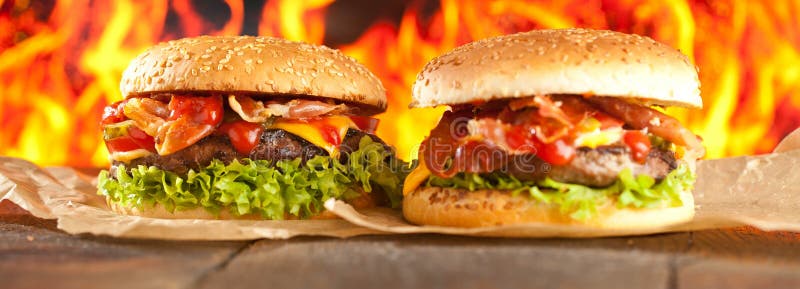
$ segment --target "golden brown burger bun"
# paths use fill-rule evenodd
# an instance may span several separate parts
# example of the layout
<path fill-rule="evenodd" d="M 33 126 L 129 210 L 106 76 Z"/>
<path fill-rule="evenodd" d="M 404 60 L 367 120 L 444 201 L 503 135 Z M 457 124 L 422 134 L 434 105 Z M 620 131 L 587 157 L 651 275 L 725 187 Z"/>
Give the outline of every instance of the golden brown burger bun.
<path fill-rule="evenodd" d="M 697 70 L 685 55 L 673 48 L 643 36 L 603 30 L 577 29 L 537 30 L 481 40 L 457 48 L 430 61 L 418 75 L 413 87 L 411 107 L 427 107 L 468 103 L 497 99 L 526 97 L 536 95 L 563 94 L 574 94 L 632 98 L 647 105 L 653 104 L 697 108 L 702 108 Z"/>
<path fill-rule="evenodd" d="M 386 108 L 386 92 L 379 79 L 354 59 L 327 47 L 269 37 L 237 36 L 203 36 L 160 43 L 146 50 L 132 61 L 122 76 L 120 90 L 125 98 L 152 93 L 182 91 L 240 92 L 256 95 L 305 95 L 344 101 L 364 106 L 368 113 L 383 112 Z"/>
<path fill-rule="evenodd" d="M 461 227 L 480 227 L 534 223 L 559 224 L 609 229 L 645 229 L 681 223 L 691 220 L 694 214 L 694 202 L 691 192 L 680 193 L 684 206 L 658 209 L 619 209 L 612 203 L 598 209 L 598 215 L 585 222 L 577 221 L 560 212 L 558 206 L 544 204 L 522 194 L 515 196 L 508 192 L 493 190 L 470 191 L 459 189 L 432 187 L 421 187 L 403 198 L 403 216 L 410 222 L 421 225 L 427 225 Z"/>

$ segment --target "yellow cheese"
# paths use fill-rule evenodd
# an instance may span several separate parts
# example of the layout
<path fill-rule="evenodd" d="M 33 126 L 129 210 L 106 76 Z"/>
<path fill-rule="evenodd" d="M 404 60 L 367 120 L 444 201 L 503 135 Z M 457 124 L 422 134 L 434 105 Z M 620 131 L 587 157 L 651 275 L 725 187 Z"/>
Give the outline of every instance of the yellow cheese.
<path fill-rule="evenodd" d="M 431 172 L 426 167 L 421 155 L 420 154 L 418 165 L 414 170 L 409 173 L 404 182 L 403 189 L 403 196 L 407 195 L 412 192 L 426 181 L 431 174 Z"/>
<path fill-rule="evenodd" d="M 293 120 L 279 119 L 269 127 L 271 128 L 282 129 L 300 137 L 315 145 L 320 147 L 328 152 L 331 157 L 338 158 L 339 144 L 335 144 L 327 141 L 319 125 L 326 125 L 334 128 L 339 140 L 343 140 L 349 128 L 356 128 L 355 124 L 348 116 L 331 116 L 318 121 L 304 122 Z"/>
<path fill-rule="evenodd" d="M 593 131 L 584 133 L 579 135 L 575 140 L 575 147 L 584 147 L 595 148 L 599 146 L 612 144 L 618 142 L 621 138 L 623 132 L 621 128 L 611 128 L 606 130 L 601 130 L 597 129 Z"/>
<path fill-rule="evenodd" d="M 131 160 L 147 156 L 153 153 L 149 151 L 144 149 L 137 149 L 129 151 L 121 152 L 114 152 L 110 154 L 110 159 L 115 161 L 119 161 L 128 164 Z"/>

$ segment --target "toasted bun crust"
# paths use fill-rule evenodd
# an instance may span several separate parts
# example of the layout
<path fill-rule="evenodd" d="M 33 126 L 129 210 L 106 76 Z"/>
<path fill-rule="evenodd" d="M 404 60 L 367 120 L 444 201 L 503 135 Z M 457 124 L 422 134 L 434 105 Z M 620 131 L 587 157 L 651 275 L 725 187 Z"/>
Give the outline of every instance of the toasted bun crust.
<path fill-rule="evenodd" d="M 513 196 L 508 192 L 493 190 L 465 191 L 467 190 L 435 187 L 421 187 L 403 198 L 403 216 L 412 223 L 423 225 L 466 227 L 479 227 L 533 223 L 541 223 L 571 225 L 610 229 L 641 229 L 658 227 L 690 221 L 694 215 L 694 202 L 691 192 L 680 193 L 684 205 L 680 207 L 657 209 L 618 209 L 613 205 L 608 205 L 599 209 L 598 216 L 587 222 L 579 222 L 560 212 L 558 206 L 541 203 L 523 195 Z"/>
<path fill-rule="evenodd" d="M 331 48 L 270 37 L 236 36 L 201 36 L 160 43 L 146 50 L 132 61 L 122 76 L 120 90 L 125 98 L 156 92 L 185 91 L 218 91 L 248 93 L 259 95 L 279 94 L 294 95 L 307 95 L 344 101 L 362 105 L 372 112 L 381 112 L 386 110 L 386 91 L 379 79 L 354 59 Z"/>
<path fill-rule="evenodd" d="M 576 29 L 538 30 L 486 39 L 461 46 L 430 61 L 418 75 L 413 87 L 411 107 L 426 107 L 459 104 L 496 99 L 525 97 L 535 95 L 558 94 L 587 94 L 613 97 L 632 98 L 647 105 L 654 104 L 695 108 L 702 108 L 697 70 L 681 52 L 647 37 L 604 30 Z"/>

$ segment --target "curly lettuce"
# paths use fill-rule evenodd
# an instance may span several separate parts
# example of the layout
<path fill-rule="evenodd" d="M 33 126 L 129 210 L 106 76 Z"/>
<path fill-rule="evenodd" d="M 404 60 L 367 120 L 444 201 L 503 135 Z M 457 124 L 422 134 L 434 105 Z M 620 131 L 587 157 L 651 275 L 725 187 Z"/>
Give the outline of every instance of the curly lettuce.
<path fill-rule="evenodd" d="M 217 215 L 226 208 L 234 215 L 258 214 L 265 219 L 279 220 L 290 214 L 304 219 L 323 211 L 323 202 L 330 198 L 349 200 L 360 196 L 362 191 L 372 193 L 378 189 L 386 194 L 394 207 L 401 205 L 404 164 L 382 145 L 365 136 L 360 140 L 358 150 L 350 153 L 345 164 L 328 156 L 317 156 L 302 164 L 300 159 L 278 161 L 274 164 L 268 161 L 246 159 L 225 164 L 216 160 L 206 167 L 196 171 L 192 170 L 185 177 L 154 167 L 139 166 L 128 169 L 123 165 L 118 166 L 113 176 L 107 171 L 101 171 L 98 181 L 98 194 L 106 196 L 109 201 L 128 207 L 144 209 L 158 204 L 170 211 L 202 208 L 211 213 Z"/>
<path fill-rule="evenodd" d="M 431 176 L 425 185 L 431 186 L 472 190 L 490 189 L 511 191 L 513 195 L 526 194 L 537 201 L 558 206 L 561 213 L 568 214 L 573 219 L 580 221 L 588 220 L 597 215 L 597 208 L 615 201 L 618 208 L 644 208 L 675 207 L 683 205 L 680 193 L 691 189 L 695 180 L 695 176 L 686 165 L 681 165 L 667 175 L 664 179 L 657 183 L 652 177 L 645 175 L 634 176 L 629 168 L 621 171 L 616 182 L 608 187 L 596 188 L 581 185 L 558 182 L 549 178 L 539 181 L 522 181 L 506 174 L 498 173 L 483 174 L 461 173 L 450 179 Z"/>

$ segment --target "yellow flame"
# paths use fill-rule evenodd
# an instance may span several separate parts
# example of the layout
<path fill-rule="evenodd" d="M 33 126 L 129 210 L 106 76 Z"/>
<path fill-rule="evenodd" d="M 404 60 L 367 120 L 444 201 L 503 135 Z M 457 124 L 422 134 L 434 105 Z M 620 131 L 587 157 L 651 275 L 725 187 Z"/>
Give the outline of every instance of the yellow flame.
<path fill-rule="evenodd" d="M 705 108 L 701 110 L 670 109 L 666 110 L 704 138 L 711 158 L 769 151 L 792 126 L 800 123 L 800 105 L 800 42 L 796 30 L 800 25 L 800 5 L 795 1 L 724 1 L 698 2 L 679 0 L 658 1 L 652 0 L 587 1 L 561 0 L 547 2 L 442 0 L 440 10 L 422 17 L 413 6 L 406 10 L 397 26 L 381 22 L 371 27 L 355 42 L 340 48 L 366 65 L 381 78 L 388 91 L 389 109 L 381 118 L 378 135 L 397 147 L 401 157 L 413 154 L 417 145 L 437 121 L 443 109 L 406 109 L 411 97 L 411 86 L 423 65 L 434 57 L 470 41 L 535 28 L 590 27 L 645 34 L 681 50 L 699 67 Z M 13 1 L 14 16 L 0 22 L 0 119 L 0 154 L 24 157 L 41 164 L 106 165 L 107 161 L 97 122 L 103 106 L 120 98 L 118 83 L 120 75 L 130 59 L 147 47 L 162 40 L 201 34 L 240 34 L 244 20 L 244 1 L 225 0 L 232 16 L 220 27 L 205 20 L 188 0 L 133 1 L 58 0 L 47 20 L 39 20 L 30 1 Z M 268 1 L 261 12 L 258 33 L 321 44 L 325 34 L 325 10 L 333 0 Z M 179 31 L 163 30 L 169 9 L 179 16 Z"/>
<path fill-rule="evenodd" d="M 214 34 L 227 35 L 236 35 L 240 34 L 243 22 L 244 22 L 244 4 L 242 0 L 224 0 L 229 7 L 231 11 L 231 16 L 230 18 L 219 32 Z"/>
<path fill-rule="evenodd" d="M 267 20 L 261 22 L 259 26 L 259 35 L 277 36 L 296 41 L 303 41 L 311 43 L 323 43 L 325 29 L 324 16 L 324 9 L 334 1 L 332 0 L 275 0 L 267 3 L 262 11 L 262 19 Z"/>
<path fill-rule="evenodd" d="M 20 137 L 21 149 L 21 154 L 27 157 L 33 162 L 42 163 L 57 164 L 65 162 L 68 155 L 68 147 L 61 145 L 49 145 L 44 143 L 40 140 L 42 132 L 46 132 L 47 136 L 53 143 L 57 143 L 61 140 L 66 140 L 70 138 L 69 134 L 73 129 L 69 120 L 69 113 L 58 103 L 54 102 L 44 96 L 37 95 L 33 96 L 42 100 L 34 102 L 35 111 L 29 115 L 26 122 L 27 124 Z"/>

